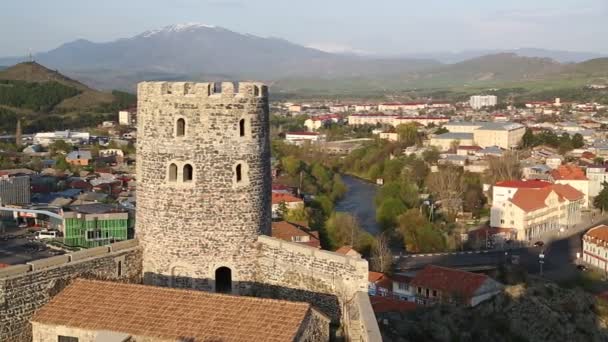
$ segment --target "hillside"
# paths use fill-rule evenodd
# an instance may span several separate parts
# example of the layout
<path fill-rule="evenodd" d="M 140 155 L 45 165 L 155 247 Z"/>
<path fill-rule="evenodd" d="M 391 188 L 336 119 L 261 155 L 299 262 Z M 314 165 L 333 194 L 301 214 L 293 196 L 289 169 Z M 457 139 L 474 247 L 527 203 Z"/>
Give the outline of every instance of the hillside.
<path fill-rule="evenodd" d="M 57 71 L 49 69 L 35 62 L 26 62 L 15 65 L 4 70 L 0 71 L 0 80 L 17 81 L 22 81 L 30 83 L 42 83 L 55 82 L 64 86 L 76 89 L 78 90 L 78 94 L 69 97 L 54 106 L 54 109 L 61 110 L 80 110 L 94 108 L 104 104 L 112 103 L 115 99 L 112 94 L 100 92 L 89 87 L 75 80 L 69 78 L 61 74 Z"/>
<path fill-rule="evenodd" d="M 419 309 L 404 315 L 395 314 L 390 318 L 388 327 L 383 326 L 385 341 L 428 341 L 432 342 L 467 341 L 494 341 L 498 342 L 521 341 L 608 341 L 608 304 L 578 289 L 572 290 L 565 289 L 553 284 L 539 284 L 508 286 L 505 293 L 473 308 L 466 308 L 451 306 L 437 306 Z"/>
<path fill-rule="evenodd" d="M 32 132 L 43 130 L 63 129 L 84 127 L 97 124 L 110 118 L 115 119 L 116 111 L 120 108 L 132 105 L 135 101 L 134 96 L 119 92 L 105 93 L 90 88 L 78 81 L 67 77 L 56 71 L 51 70 L 35 62 L 29 62 L 16 65 L 0 71 L 0 133 L 12 133 L 15 128 L 17 118 L 23 119 L 25 132 Z"/>

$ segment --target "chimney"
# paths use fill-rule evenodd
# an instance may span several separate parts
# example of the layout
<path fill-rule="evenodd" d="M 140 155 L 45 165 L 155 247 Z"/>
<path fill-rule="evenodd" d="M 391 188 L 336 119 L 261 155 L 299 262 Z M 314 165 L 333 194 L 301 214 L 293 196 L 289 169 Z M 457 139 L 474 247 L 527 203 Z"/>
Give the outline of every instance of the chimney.
<path fill-rule="evenodd" d="M 17 147 L 20 147 L 22 142 L 22 136 L 21 121 L 19 118 L 17 121 L 15 137 L 15 143 Z"/>

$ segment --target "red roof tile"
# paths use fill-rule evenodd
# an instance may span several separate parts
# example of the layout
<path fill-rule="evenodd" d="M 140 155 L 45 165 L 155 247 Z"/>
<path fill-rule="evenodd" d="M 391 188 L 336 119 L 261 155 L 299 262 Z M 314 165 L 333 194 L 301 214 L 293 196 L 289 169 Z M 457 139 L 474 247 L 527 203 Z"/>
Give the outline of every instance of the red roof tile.
<path fill-rule="evenodd" d="M 355 251 L 356 252 L 352 247 L 352 246 L 345 245 L 337 249 L 335 252 L 336 253 L 340 254 L 345 255 L 351 251 Z"/>
<path fill-rule="evenodd" d="M 413 302 L 406 301 L 388 297 L 380 296 L 370 296 L 370 301 L 375 314 L 390 312 L 406 312 L 414 310 L 417 308 L 417 305 Z"/>
<path fill-rule="evenodd" d="M 567 184 L 553 184 L 551 188 L 561 197 L 562 197 L 570 201 L 576 201 L 581 199 L 584 198 L 584 193 Z"/>
<path fill-rule="evenodd" d="M 497 182 L 495 186 L 501 187 L 516 188 L 542 188 L 546 187 L 551 186 L 551 183 L 545 181 L 537 180 L 509 180 Z"/>
<path fill-rule="evenodd" d="M 567 165 L 561 165 L 556 169 L 551 171 L 551 176 L 556 180 L 588 180 L 584 172 L 581 168 L 574 165 L 569 164 Z"/>
<path fill-rule="evenodd" d="M 272 204 L 278 204 L 282 202 L 290 203 L 301 202 L 303 203 L 303 200 L 297 197 L 287 194 L 281 193 L 277 193 L 273 192 L 272 195 Z"/>
<path fill-rule="evenodd" d="M 418 272 L 412 280 L 411 285 L 436 290 L 453 295 L 455 294 L 467 298 L 471 298 L 484 282 L 490 278 L 485 275 L 479 274 L 448 268 L 432 265 L 428 265 L 422 270 Z"/>
<path fill-rule="evenodd" d="M 296 224 L 284 221 L 278 222 L 272 222 L 272 237 L 274 237 L 286 241 L 299 243 L 318 248 L 322 247 L 321 246 L 318 233 L 317 231 L 310 231 L 307 227 L 299 226 Z M 292 240 L 295 237 L 308 237 L 310 241 L 301 242 Z"/>
<path fill-rule="evenodd" d="M 49 325 L 58 325 L 89 330 L 107 330 L 165 340 L 177 340 L 186 336 L 196 341 L 293 341 L 311 308 L 308 303 L 292 302 L 251 297 L 223 295 L 198 291 L 119 283 L 77 279 L 69 286 L 34 314 L 32 321 Z"/>
<path fill-rule="evenodd" d="M 518 189 L 511 200 L 512 203 L 526 212 L 530 212 L 546 207 L 546 203 L 545 202 L 547 197 L 552 191 L 552 189 L 548 187 L 549 188 L 536 189 L 524 188 Z"/>
<path fill-rule="evenodd" d="M 392 291 L 392 287 L 393 283 L 392 279 L 386 275 L 382 273 L 378 272 L 369 271 L 368 276 L 368 281 L 372 283 L 376 284 L 376 286 L 384 288 L 388 290 L 388 291 Z"/>
<path fill-rule="evenodd" d="M 587 231 L 584 236 L 588 238 L 592 238 L 597 239 L 604 242 L 608 242 L 608 226 L 604 225 L 599 225 Z"/>

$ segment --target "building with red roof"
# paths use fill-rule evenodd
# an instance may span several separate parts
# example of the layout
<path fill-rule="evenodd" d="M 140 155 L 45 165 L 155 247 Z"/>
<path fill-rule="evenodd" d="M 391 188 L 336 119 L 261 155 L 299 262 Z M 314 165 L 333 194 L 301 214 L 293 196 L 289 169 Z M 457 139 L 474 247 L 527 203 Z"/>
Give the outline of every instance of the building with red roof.
<path fill-rule="evenodd" d="M 493 191 L 492 203 L 497 203 L 505 201 L 511 199 L 517 191 L 517 190 L 526 188 L 531 189 L 539 189 L 551 186 L 551 183 L 549 182 L 538 180 L 508 180 L 498 182 L 493 186 L 492 193 Z"/>
<path fill-rule="evenodd" d="M 583 193 L 585 195 L 583 207 L 588 207 L 589 187 L 589 181 L 584 171 L 580 167 L 570 164 L 565 165 L 561 165 L 556 169 L 551 171 L 550 175 L 555 184 L 560 184 L 569 185 Z"/>
<path fill-rule="evenodd" d="M 567 184 L 554 184 L 535 180 L 536 187 L 520 187 L 506 200 L 494 202 L 491 209 L 491 227 L 515 229 L 517 240 L 530 241 L 549 231 L 556 231 L 570 228 L 581 222 L 581 210 L 584 204 L 585 196 L 582 192 Z"/>
<path fill-rule="evenodd" d="M 321 248 L 321 245 L 318 231 L 312 231 L 307 225 L 303 224 L 293 223 L 285 221 L 280 221 L 276 222 L 272 222 L 272 237 L 291 242 L 298 243 L 317 248 Z"/>
<path fill-rule="evenodd" d="M 383 296 L 370 296 L 370 301 L 373 309 L 376 316 L 392 312 L 401 312 L 399 313 L 407 312 L 415 310 L 418 306 L 416 303 Z"/>
<path fill-rule="evenodd" d="M 279 210 L 283 202 L 288 210 L 294 210 L 299 209 L 304 207 L 304 202 L 302 199 L 286 193 L 280 193 L 272 192 L 272 215 L 274 219 L 280 217 Z"/>
<path fill-rule="evenodd" d="M 608 273 L 608 225 L 599 225 L 589 230 L 584 234 L 582 239 L 583 247 L 583 261 L 587 264 L 593 267 Z"/>
<path fill-rule="evenodd" d="M 345 245 L 337 249 L 335 252 L 336 253 L 343 255 L 357 257 L 361 257 L 361 254 L 355 250 L 352 246 Z"/>
<path fill-rule="evenodd" d="M 424 305 L 429 305 L 442 302 L 447 303 L 455 303 L 470 306 L 475 306 L 482 302 L 491 298 L 502 292 L 504 287 L 502 284 L 485 275 L 468 272 L 455 269 L 432 265 L 428 265 L 422 270 L 417 273 L 411 281 L 410 285 L 414 290 L 416 297 L 416 303 Z"/>
<path fill-rule="evenodd" d="M 392 287 L 393 281 L 389 276 L 383 273 L 377 272 L 369 271 L 368 276 L 368 290 L 370 295 L 375 296 L 388 296 L 392 293 L 393 289 Z"/>

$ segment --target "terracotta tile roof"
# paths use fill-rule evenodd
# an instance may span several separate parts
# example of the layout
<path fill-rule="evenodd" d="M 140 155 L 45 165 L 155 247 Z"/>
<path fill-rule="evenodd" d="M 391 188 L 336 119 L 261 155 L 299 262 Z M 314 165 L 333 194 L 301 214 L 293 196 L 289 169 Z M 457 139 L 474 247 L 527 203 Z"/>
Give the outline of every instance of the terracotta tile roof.
<path fill-rule="evenodd" d="M 580 167 L 573 165 L 567 164 L 569 165 L 561 165 L 556 169 L 551 171 L 551 176 L 556 180 L 588 180 L 584 172 Z"/>
<path fill-rule="evenodd" d="M 551 188 L 560 196 L 570 201 L 576 201 L 581 199 L 584 198 L 584 193 L 567 184 L 553 184 Z"/>
<path fill-rule="evenodd" d="M 413 302 L 406 301 L 388 297 L 380 296 L 370 296 L 370 301 L 375 314 L 390 312 L 406 312 L 414 310 L 417 308 L 417 305 Z"/>
<path fill-rule="evenodd" d="M 278 222 L 272 222 L 272 237 L 274 237 L 285 241 L 301 243 L 310 246 L 314 247 L 321 248 L 318 231 L 310 231 L 308 227 L 301 225 L 284 221 L 280 221 Z M 299 237 L 309 237 L 309 241 L 303 242 L 293 240 L 293 237 Z"/>
<path fill-rule="evenodd" d="M 376 284 L 376 286 L 384 288 L 388 290 L 388 291 L 392 291 L 392 287 L 393 283 L 392 279 L 386 275 L 382 273 L 378 272 L 369 271 L 368 276 L 368 282 Z"/>
<path fill-rule="evenodd" d="M 521 188 L 517 190 L 513 197 L 510 201 L 512 203 L 526 212 L 530 212 L 546 207 L 546 203 L 545 203 L 547 196 L 553 191 L 550 187 L 548 188 L 535 189 L 527 188 Z"/>
<path fill-rule="evenodd" d="M 599 240 L 604 242 L 608 242 L 608 226 L 604 225 L 600 225 L 593 228 L 592 228 L 585 233 L 585 238 L 590 238 Z"/>
<path fill-rule="evenodd" d="M 535 180 L 509 180 L 505 181 L 498 182 L 494 185 L 498 187 L 519 188 L 542 188 L 547 187 L 551 185 L 551 183 L 545 181 Z"/>
<path fill-rule="evenodd" d="M 484 282 L 490 278 L 485 275 L 479 274 L 448 268 L 432 265 L 428 265 L 423 270 L 419 271 L 411 281 L 411 285 L 440 291 L 444 293 L 460 295 L 466 298 L 471 298 Z"/>
<path fill-rule="evenodd" d="M 346 245 L 337 249 L 335 252 L 336 253 L 344 255 L 346 255 L 350 252 L 353 251 L 357 252 L 351 247 L 353 246 Z"/>
<path fill-rule="evenodd" d="M 77 279 L 69 286 L 34 314 L 32 321 L 50 325 L 58 325 L 90 330 L 106 330 L 166 340 L 177 340 L 186 337 L 195 341 L 292 341 L 305 318 L 312 309 L 308 303 L 293 302 L 247 297 L 224 295 L 190 290 L 174 289 L 149 286 Z"/>
<path fill-rule="evenodd" d="M 281 193 L 277 193 L 273 192 L 272 195 L 272 204 L 278 204 L 282 202 L 290 203 L 297 202 L 302 202 L 303 204 L 303 200 L 297 197 L 287 194 Z"/>

